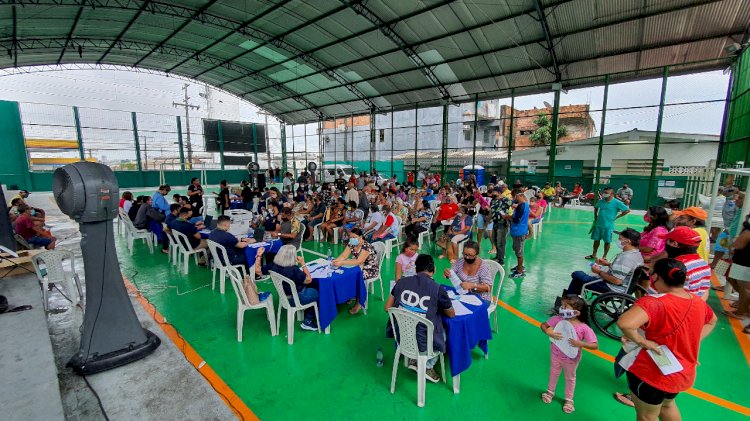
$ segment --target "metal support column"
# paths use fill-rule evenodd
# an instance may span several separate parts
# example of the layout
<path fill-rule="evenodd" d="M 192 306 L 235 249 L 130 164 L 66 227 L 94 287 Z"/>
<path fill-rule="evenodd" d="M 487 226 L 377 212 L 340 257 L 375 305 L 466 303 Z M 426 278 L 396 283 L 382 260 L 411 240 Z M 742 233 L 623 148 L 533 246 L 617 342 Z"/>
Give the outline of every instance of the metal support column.
<path fill-rule="evenodd" d="M 415 125 L 414 123 L 415 130 L 414 137 L 415 135 L 414 146 L 414 167 L 415 175 L 418 168 L 418 111 L 419 109 L 418 102 L 415 106 Z"/>
<path fill-rule="evenodd" d="M 716 169 L 724 162 L 722 157 L 726 140 L 726 136 L 729 131 L 729 115 L 732 93 L 733 82 L 735 75 L 733 71 L 729 79 L 725 101 L 721 128 L 716 160 Z"/>
<path fill-rule="evenodd" d="M 178 139 L 178 146 L 180 162 L 180 167 L 183 174 L 185 170 L 185 161 L 183 145 L 181 118 L 180 116 L 176 116 L 177 133 Z"/>
<path fill-rule="evenodd" d="M 441 163 L 441 180 L 446 180 L 447 159 L 448 139 L 448 104 L 443 104 L 442 127 L 442 140 Z"/>
<path fill-rule="evenodd" d="M 514 147 L 513 143 L 514 139 L 513 135 L 514 131 L 514 107 L 515 93 L 513 88 L 511 94 L 510 119 L 508 135 L 508 150 L 507 157 L 506 180 L 506 184 L 511 185 L 510 180 L 511 176 L 512 152 Z"/>
<path fill-rule="evenodd" d="M 322 178 L 323 171 L 323 167 L 325 156 L 325 143 L 323 135 L 324 124 L 323 120 L 318 120 L 318 128 L 319 154 L 319 158 L 318 175 L 316 176 L 322 183 Z"/>
<path fill-rule="evenodd" d="M 370 140 L 369 167 L 371 172 L 374 165 L 377 141 L 376 140 L 376 127 L 375 122 L 376 114 L 374 110 L 375 109 L 371 109 L 370 116 Z"/>
<path fill-rule="evenodd" d="M 256 124 L 252 124 L 252 134 L 253 144 L 254 162 L 258 164 L 258 149 L 257 151 L 258 144 L 257 133 Z"/>
<path fill-rule="evenodd" d="M 137 117 L 135 112 L 131 112 L 131 117 L 135 148 L 136 156 L 137 169 L 140 175 L 141 181 L 141 186 L 145 186 L 145 177 L 143 172 L 141 159 L 140 152 L 139 138 L 138 134 Z"/>
<path fill-rule="evenodd" d="M 286 173 L 287 169 L 287 162 L 286 151 L 287 147 L 286 142 L 286 126 L 284 122 L 281 122 L 280 127 L 281 146 L 282 150 L 282 172 Z"/>
<path fill-rule="evenodd" d="M 307 126 L 307 122 L 305 121 L 304 120 L 303 124 L 304 148 L 305 166 L 306 167 L 302 170 L 305 171 L 307 170 L 308 160 L 308 156 L 307 137 L 307 132 L 306 130 Z"/>
<path fill-rule="evenodd" d="M 658 161 L 661 133 L 663 122 L 664 108 L 666 93 L 669 67 L 665 66 L 663 70 L 663 75 L 660 99 L 656 132 L 655 136 L 655 140 L 652 158 L 652 162 L 650 174 L 649 183 L 647 202 L 647 208 L 652 205 L 652 199 L 656 192 L 656 174 Z"/>
<path fill-rule="evenodd" d="M 217 120 L 218 137 L 219 143 L 220 163 L 220 167 L 223 180 L 225 176 L 224 173 L 225 168 L 224 159 L 224 140 L 223 135 L 222 120 Z"/>
<path fill-rule="evenodd" d="M 350 157 L 350 166 L 353 170 L 354 166 L 354 128 L 353 113 L 350 113 L 350 134 L 351 138 Z"/>
<path fill-rule="evenodd" d="M 476 167 L 475 169 L 476 161 L 476 149 L 478 122 L 478 94 L 475 94 L 474 103 L 474 112 L 473 133 L 473 137 L 472 160 L 472 166 L 471 173 L 476 174 Z"/>
<path fill-rule="evenodd" d="M 296 149 L 294 131 L 294 125 L 292 125 L 291 128 L 292 150 L 292 167 L 293 179 L 296 178 L 297 169 L 296 166 Z M 282 180 L 284 176 L 285 178 L 286 171 L 282 175 Z"/>
<path fill-rule="evenodd" d="M 394 138 L 395 134 L 394 129 L 394 109 L 392 105 L 391 110 L 391 141 L 390 168 L 391 166 L 390 171 L 392 175 L 394 172 L 394 160 L 393 156 L 394 150 Z"/>
<path fill-rule="evenodd" d="M 604 132 L 606 121 L 606 116 L 608 100 L 609 75 L 606 75 L 605 78 L 601 120 L 600 127 L 600 131 L 598 147 L 598 151 L 596 165 L 595 177 L 593 189 L 595 193 L 596 193 L 600 186 L 602 160 L 604 139 Z"/>
<path fill-rule="evenodd" d="M 334 119 L 334 131 L 333 135 L 334 149 L 334 178 L 336 177 L 338 172 L 337 171 L 336 166 L 338 162 L 337 147 L 337 126 L 338 120 L 335 116 Z"/>
<path fill-rule="evenodd" d="M 76 131 L 79 153 L 80 160 L 83 161 L 85 160 L 85 155 L 83 143 L 82 133 L 79 114 L 78 107 L 73 106 L 74 119 Z"/>
<path fill-rule="evenodd" d="M 560 89 L 556 89 L 554 95 L 553 114 L 552 119 L 551 136 L 550 151 L 548 169 L 548 180 L 554 185 L 556 155 L 556 151 L 558 136 L 559 117 L 560 97 Z"/>

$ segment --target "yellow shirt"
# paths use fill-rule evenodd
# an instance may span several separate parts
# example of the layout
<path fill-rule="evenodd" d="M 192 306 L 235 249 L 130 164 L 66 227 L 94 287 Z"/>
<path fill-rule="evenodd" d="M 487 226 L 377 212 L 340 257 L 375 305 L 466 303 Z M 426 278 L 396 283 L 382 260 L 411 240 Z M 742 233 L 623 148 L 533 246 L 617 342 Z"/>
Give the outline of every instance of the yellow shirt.
<path fill-rule="evenodd" d="M 554 196 L 555 194 L 555 189 L 551 187 L 546 188 L 542 189 L 542 192 L 545 197 Z"/>
<path fill-rule="evenodd" d="M 708 234 L 707 230 L 703 227 L 693 227 L 693 230 L 700 234 L 701 240 L 697 250 L 697 254 L 708 263 L 710 263 L 709 256 L 709 247 Z"/>

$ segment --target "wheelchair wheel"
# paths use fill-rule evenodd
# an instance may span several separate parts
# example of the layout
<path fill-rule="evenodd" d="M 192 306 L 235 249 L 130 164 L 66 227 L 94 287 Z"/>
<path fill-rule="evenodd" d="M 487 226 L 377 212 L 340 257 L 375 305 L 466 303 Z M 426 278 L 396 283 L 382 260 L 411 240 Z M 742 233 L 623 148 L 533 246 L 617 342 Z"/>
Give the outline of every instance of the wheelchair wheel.
<path fill-rule="evenodd" d="M 589 317 L 594 326 L 607 336 L 613 339 L 619 340 L 622 336 L 622 332 L 617 325 L 618 318 L 634 304 L 635 298 L 626 294 L 614 292 L 600 294 L 591 304 L 589 310 Z"/>

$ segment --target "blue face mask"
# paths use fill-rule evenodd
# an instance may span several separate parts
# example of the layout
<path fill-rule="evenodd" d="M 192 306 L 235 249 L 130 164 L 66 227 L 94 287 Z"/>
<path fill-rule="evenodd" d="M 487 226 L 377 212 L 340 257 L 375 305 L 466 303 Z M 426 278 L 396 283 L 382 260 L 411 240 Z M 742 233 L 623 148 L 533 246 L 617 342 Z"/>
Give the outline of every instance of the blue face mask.
<path fill-rule="evenodd" d="M 348 246 L 354 247 L 358 246 L 360 242 L 359 239 L 360 238 L 351 238 L 348 243 L 350 245 Z"/>

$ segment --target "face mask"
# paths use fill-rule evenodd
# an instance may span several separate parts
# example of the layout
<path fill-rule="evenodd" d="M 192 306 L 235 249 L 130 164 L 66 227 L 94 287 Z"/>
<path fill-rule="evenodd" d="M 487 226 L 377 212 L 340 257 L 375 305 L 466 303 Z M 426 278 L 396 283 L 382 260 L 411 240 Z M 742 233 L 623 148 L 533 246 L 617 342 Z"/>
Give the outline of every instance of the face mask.
<path fill-rule="evenodd" d="M 624 243 L 622 241 L 618 241 L 617 244 L 617 246 L 621 249 L 625 248 L 624 247 Z"/>
<path fill-rule="evenodd" d="M 564 308 L 560 308 L 559 311 L 559 315 L 564 319 L 571 319 L 576 317 L 575 310 L 571 309 Z"/>
<path fill-rule="evenodd" d="M 647 213 L 643 218 L 646 223 L 650 223 L 652 220 L 652 219 Z"/>
<path fill-rule="evenodd" d="M 470 258 L 464 258 L 465 263 L 470 264 L 471 264 L 475 263 L 476 259 L 477 258 L 473 258 L 469 259 Z"/>
<path fill-rule="evenodd" d="M 351 238 L 348 243 L 350 247 L 355 247 L 359 245 L 359 239 L 357 238 Z"/>
<path fill-rule="evenodd" d="M 611 195 L 608 193 L 606 193 L 602 195 L 602 198 L 605 199 L 609 198 Z"/>

